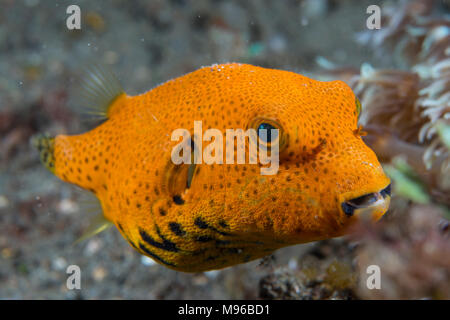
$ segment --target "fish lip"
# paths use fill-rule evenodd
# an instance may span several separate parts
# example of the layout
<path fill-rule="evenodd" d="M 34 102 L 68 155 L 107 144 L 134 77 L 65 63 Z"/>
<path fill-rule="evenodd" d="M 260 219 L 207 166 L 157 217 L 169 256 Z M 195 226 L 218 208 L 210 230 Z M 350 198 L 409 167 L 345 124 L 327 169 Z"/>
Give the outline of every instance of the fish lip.
<path fill-rule="evenodd" d="M 387 187 L 380 191 L 380 192 L 384 199 L 385 198 L 388 196 L 391 196 L 391 185 L 390 183 Z"/>
<path fill-rule="evenodd" d="M 341 207 L 343 211 L 346 215 L 350 217 L 354 215 L 355 211 L 359 209 L 368 209 L 372 207 L 376 207 L 385 201 L 389 201 L 391 194 L 391 184 L 388 184 L 385 188 L 377 192 L 369 193 L 363 195 L 358 197 L 354 198 L 341 202 Z"/>

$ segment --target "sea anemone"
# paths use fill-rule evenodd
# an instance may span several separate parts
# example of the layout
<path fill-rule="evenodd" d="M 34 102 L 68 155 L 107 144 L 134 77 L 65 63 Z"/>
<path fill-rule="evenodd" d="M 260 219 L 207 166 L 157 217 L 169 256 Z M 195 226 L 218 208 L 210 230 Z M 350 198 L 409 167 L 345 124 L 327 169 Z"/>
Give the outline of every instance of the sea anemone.
<path fill-rule="evenodd" d="M 431 193 L 444 193 L 450 191 L 450 174 L 449 147 L 447 143 L 450 121 L 450 20 L 432 14 L 433 8 L 437 5 L 437 1 L 427 0 L 402 1 L 399 7 L 383 6 L 383 21 L 381 30 L 368 30 L 357 34 L 357 41 L 373 48 L 378 56 L 392 56 L 398 69 L 378 70 L 367 63 L 363 64 L 360 70 L 345 68 L 325 71 L 329 76 L 340 78 L 348 83 L 362 102 L 363 110 L 360 121 L 369 134 L 365 140 L 385 162 L 389 161 L 400 154 L 406 156 L 408 162 L 422 177 L 427 183 Z M 444 196 L 438 200 L 450 205 L 450 199 Z M 418 158 L 423 160 L 419 164 Z"/>

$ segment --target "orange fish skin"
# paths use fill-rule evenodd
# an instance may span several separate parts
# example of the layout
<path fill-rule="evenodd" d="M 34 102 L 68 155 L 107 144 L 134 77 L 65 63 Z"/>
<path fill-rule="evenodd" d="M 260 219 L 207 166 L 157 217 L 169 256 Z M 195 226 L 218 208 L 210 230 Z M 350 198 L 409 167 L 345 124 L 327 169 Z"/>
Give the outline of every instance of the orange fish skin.
<path fill-rule="evenodd" d="M 108 109 L 108 119 L 93 130 L 77 136 L 58 135 L 54 141 L 54 173 L 63 180 L 94 192 L 100 201 L 105 217 L 114 223 L 123 235 L 135 249 L 169 268 L 186 272 L 196 272 L 226 267 L 263 257 L 284 246 L 341 236 L 359 217 L 345 214 L 341 206 L 344 201 L 382 190 L 390 183 L 373 151 L 365 145 L 358 133 L 356 99 L 351 89 L 342 81 L 320 82 L 292 72 L 257 67 L 250 65 L 230 63 L 203 68 L 165 83 L 141 95 L 136 96 L 120 95 Z M 269 119 L 278 125 L 285 144 L 280 150 L 280 166 L 277 175 L 260 175 L 260 164 L 197 164 L 190 188 L 186 188 L 188 165 L 175 166 L 171 160 L 171 151 L 178 141 L 171 141 L 171 133 L 178 128 L 188 129 L 193 134 L 194 120 L 202 120 L 203 131 L 209 128 L 217 128 L 225 134 L 225 129 L 248 129 L 256 118 Z M 375 213 L 375 220 L 380 218 L 387 210 L 383 209 Z M 203 149 L 209 144 L 203 141 Z"/>

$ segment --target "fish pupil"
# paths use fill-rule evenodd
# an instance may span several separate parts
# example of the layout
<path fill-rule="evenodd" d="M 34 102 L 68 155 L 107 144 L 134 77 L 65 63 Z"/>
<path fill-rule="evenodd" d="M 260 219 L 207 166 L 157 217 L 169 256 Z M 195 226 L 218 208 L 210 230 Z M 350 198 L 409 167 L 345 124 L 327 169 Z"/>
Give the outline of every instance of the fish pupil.
<path fill-rule="evenodd" d="M 276 129 L 275 127 L 270 124 L 266 123 L 261 123 L 258 128 L 258 135 L 263 142 L 268 143 L 272 142 L 273 141 L 277 138 L 278 133 L 274 133 L 272 136 L 272 129 Z M 259 130 L 266 130 L 266 134 L 265 135 Z"/>
<path fill-rule="evenodd" d="M 178 205 L 180 205 L 184 204 L 185 201 L 182 199 L 180 195 L 174 195 L 173 198 L 174 203 Z"/>

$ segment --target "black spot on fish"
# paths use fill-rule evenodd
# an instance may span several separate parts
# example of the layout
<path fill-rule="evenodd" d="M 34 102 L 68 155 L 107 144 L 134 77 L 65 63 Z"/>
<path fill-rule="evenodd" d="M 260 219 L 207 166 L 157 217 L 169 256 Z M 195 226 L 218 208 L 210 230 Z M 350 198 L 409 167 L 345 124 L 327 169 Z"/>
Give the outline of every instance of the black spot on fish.
<path fill-rule="evenodd" d="M 203 221 L 203 220 L 199 217 L 195 219 L 194 224 L 201 229 L 207 229 L 209 227 L 207 223 Z"/>
<path fill-rule="evenodd" d="M 170 222 L 169 225 L 169 227 L 174 234 L 178 236 L 184 236 L 186 233 L 183 229 L 181 225 L 178 223 L 174 222 Z"/>
<path fill-rule="evenodd" d="M 178 205 L 183 205 L 185 202 L 181 197 L 180 195 L 177 195 L 173 196 L 173 202 Z"/>
<path fill-rule="evenodd" d="M 165 209 L 161 207 L 159 208 L 159 212 L 161 216 L 165 216 L 167 213 Z"/>

